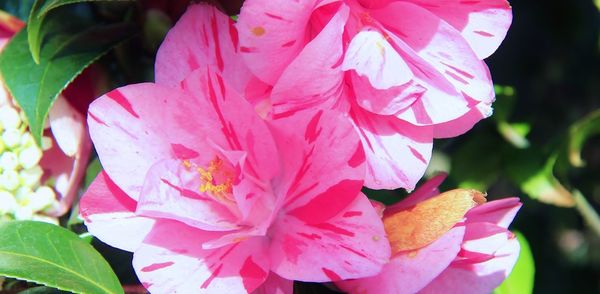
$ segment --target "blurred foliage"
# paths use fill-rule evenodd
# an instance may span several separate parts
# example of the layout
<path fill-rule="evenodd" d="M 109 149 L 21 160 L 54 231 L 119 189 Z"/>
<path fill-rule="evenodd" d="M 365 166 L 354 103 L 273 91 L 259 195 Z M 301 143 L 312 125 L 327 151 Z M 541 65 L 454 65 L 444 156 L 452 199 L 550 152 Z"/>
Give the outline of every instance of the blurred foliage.
<path fill-rule="evenodd" d="M 497 99 L 494 105 L 495 113 L 491 118 L 481 122 L 471 131 L 457 138 L 437 141 L 435 150 L 450 159 L 450 177 L 444 184 L 444 189 L 460 186 L 487 190 L 490 199 L 512 195 L 520 196 L 524 204 L 512 227 L 527 236 L 536 265 L 534 293 L 600 293 L 600 236 L 594 232 L 594 221 L 600 208 L 600 99 L 600 15 L 597 1 L 589 0 L 561 1 L 553 0 L 543 2 L 515 0 L 512 3 L 514 16 L 513 24 L 502 46 L 487 61 L 496 85 Z"/>

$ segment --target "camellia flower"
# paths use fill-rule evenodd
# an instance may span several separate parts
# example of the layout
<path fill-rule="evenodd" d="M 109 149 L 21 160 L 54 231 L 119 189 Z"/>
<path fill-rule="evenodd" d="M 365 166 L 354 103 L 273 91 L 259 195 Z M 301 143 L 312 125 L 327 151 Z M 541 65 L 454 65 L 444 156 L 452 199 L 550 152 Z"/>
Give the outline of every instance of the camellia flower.
<path fill-rule="evenodd" d="M 383 216 L 384 225 L 392 248 L 392 257 L 390 263 L 384 266 L 382 272 L 375 276 L 361 279 L 349 280 L 335 283 L 339 288 L 350 293 L 491 293 L 510 273 L 517 260 L 520 248 L 515 236 L 507 229 L 521 205 L 518 198 L 506 198 L 485 203 L 485 196 L 478 191 L 458 189 L 439 194 L 437 187 L 445 176 L 437 176 L 402 201 L 385 209 Z"/>
<path fill-rule="evenodd" d="M 60 95 L 49 112 L 49 123 L 42 139 L 42 147 L 37 146 L 29 130 L 24 113 L 13 100 L 3 85 L 0 90 L 0 220 L 38 220 L 56 223 L 56 218 L 69 210 L 83 176 L 91 148 L 86 126 L 82 114 L 68 102 L 64 95 L 83 94 L 91 98 L 94 94 L 74 89 L 78 87 L 89 87 L 80 80 L 76 80 L 69 90 Z M 0 12 L 0 49 L 4 46 L 13 35 L 25 25 L 21 21 L 3 12 Z M 78 95 L 78 99 L 86 100 Z"/>
<path fill-rule="evenodd" d="M 180 292 L 243 293 L 258 289 L 267 293 L 276 288 L 290 292 L 293 280 L 323 282 L 375 275 L 388 260 L 390 251 L 381 220 L 367 198 L 361 192 L 365 166 L 365 158 L 360 140 L 347 120 L 335 112 L 305 112 L 268 124 L 257 115 L 252 107 L 236 90 L 240 80 L 229 81 L 206 66 L 193 71 L 177 82 L 182 69 L 172 66 L 173 72 L 159 64 L 178 63 L 185 56 L 174 50 L 169 55 L 163 49 L 157 60 L 157 82 L 124 86 L 99 98 L 90 105 L 88 120 L 91 136 L 104 169 L 81 199 L 81 213 L 90 232 L 108 244 L 134 253 L 133 265 L 139 278 L 151 292 L 163 293 Z M 189 14 L 202 13 L 211 17 L 196 19 L 215 31 L 197 31 L 198 27 L 175 26 L 174 30 L 185 29 L 168 36 L 163 46 L 174 48 L 180 40 L 174 34 L 194 33 L 205 34 L 214 41 L 217 25 L 229 22 L 226 15 L 214 14 L 214 9 L 204 4 L 190 7 L 181 20 L 189 19 Z M 223 44 L 218 41 L 212 44 L 218 48 Z"/>
<path fill-rule="evenodd" d="M 413 188 L 424 172 L 430 158 L 433 138 L 456 136 L 470 129 L 475 122 L 490 115 L 494 93 L 488 69 L 482 60 L 496 50 L 506 33 L 511 21 L 510 5 L 504 0 L 469 1 L 449 0 L 440 1 L 424 0 L 317 0 L 283 1 L 246 0 L 242 8 L 237 25 L 239 33 L 240 51 L 251 72 L 272 88 L 268 96 L 274 118 L 318 105 L 325 105 L 348 113 L 362 139 L 368 162 L 366 186 L 378 189 Z"/>

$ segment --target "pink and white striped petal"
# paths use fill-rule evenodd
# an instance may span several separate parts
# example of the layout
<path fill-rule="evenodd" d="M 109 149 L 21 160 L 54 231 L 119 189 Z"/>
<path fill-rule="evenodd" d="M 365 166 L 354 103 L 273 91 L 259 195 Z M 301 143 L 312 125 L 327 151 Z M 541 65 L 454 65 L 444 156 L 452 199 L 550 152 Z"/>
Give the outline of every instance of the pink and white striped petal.
<path fill-rule="evenodd" d="M 149 218 L 136 216 L 135 211 L 137 203 L 123 192 L 109 177 L 105 172 L 101 172 L 90 186 L 81 199 L 80 204 L 80 213 L 85 222 L 89 232 L 101 240 L 105 243 L 117 248 L 128 251 L 133 251 L 138 248 L 154 224 L 154 220 Z"/>
<path fill-rule="evenodd" d="M 361 194 L 348 207 L 332 217 L 327 218 L 323 217 L 323 221 L 318 223 L 291 213 L 278 218 L 272 228 L 272 241 L 269 253 L 272 261 L 272 271 L 287 279 L 316 282 L 339 281 L 345 279 L 360 278 L 377 274 L 388 260 L 390 255 L 390 247 L 385 235 L 381 219 L 365 195 Z M 323 206 L 318 210 L 327 215 L 326 206 Z M 315 211 L 316 219 L 321 217 Z"/>
<path fill-rule="evenodd" d="M 232 19 L 213 6 L 205 4 L 191 5 L 172 29 L 168 33 L 158 51 L 155 66 L 155 83 L 175 87 L 193 71 L 200 68 L 210 68 L 214 71 L 218 72 L 228 80 L 236 90 L 242 93 L 252 76 L 239 54 L 238 41 L 238 34 Z"/>
<path fill-rule="evenodd" d="M 257 289 L 252 294 L 293 294 L 293 287 L 294 281 L 283 278 L 276 274 L 272 272 L 269 275 L 269 276 L 265 282 Z"/>
<path fill-rule="evenodd" d="M 90 106 L 88 114 L 88 123 L 92 140 L 104 169 L 114 182 L 128 195 L 134 199 L 138 198 L 147 172 L 155 162 L 165 159 L 188 159 L 197 156 L 200 151 L 192 149 L 199 143 L 198 134 L 208 133 L 212 128 L 210 119 L 200 121 L 193 118 L 206 110 L 196 106 L 197 102 L 189 103 L 194 99 L 179 90 L 165 87 L 155 84 L 145 83 L 126 86 L 112 91 L 95 100 Z"/>
<path fill-rule="evenodd" d="M 428 126 L 418 127 L 391 116 L 382 116 L 369 113 L 363 110 L 359 109 L 352 112 L 352 120 L 361 138 L 367 159 L 367 172 L 364 185 L 373 189 L 396 189 L 400 187 L 412 190 L 423 175 L 430 159 L 433 141 L 432 132 L 432 127 Z"/>
<path fill-rule="evenodd" d="M 490 75 L 486 65 L 476 55 L 459 31 L 434 14 L 422 7 L 408 2 L 392 2 L 383 9 L 373 10 L 371 15 L 380 22 L 393 34 L 397 36 L 413 50 L 427 63 L 432 66 L 450 82 L 458 91 L 480 101 L 490 102 L 494 98 L 494 93 Z"/>
<path fill-rule="evenodd" d="M 520 247 L 516 238 L 513 238 L 497 251 L 494 258 L 484 262 L 462 266 L 456 266 L 452 265 L 448 268 L 421 291 L 423 294 L 446 293 L 474 294 L 481 293 L 490 293 L 506 279 L 512 270 L 519 256 Z"/>
<path fill-rule="evenodd" d="M 455 227 L 434 242 L 416 251 L 403 251 L 392 257 L 389 263 L 384 266 L 382 271 L 377 275 L 360 279 L 336 282 L 336 285 L 342 290 L 349 293 L 370 293 L 374 294 L 383 293 L 416 293 L 423 288 L 448 267 L 460 250 L 460 247 L 464 233 L 464 226 L 462 227 Z"/>
<path fill-rule="evenodd" d="M 256 0 L 249 0 L 244 2 L 236 26 L 239 32 L 240 46 L 240 51 L 246 63 L 253 73 L 266 83 L 273 85 L 285 69 L 304 47 L 309 37 L 307 27 L 313 10 L 319 1 L 315 0 L 301 0 L 297 1 L 275 0 L 268 1 Z"/>
<path fill-rule="evenodd" d="M 340 66 L 344 51 L 342 39 L 344 30 L 344 26 L 348 17 L 349 10 L 347 6 L 341 5 L 339 9 L 319 34 L 305 46 L 299 54 L 286 68 L 272 90 L 271 99 L 275 117 L 283 115 L 287 112 L 294 112 L 300 110 L 313 108 L 322 103 L 333 103 L 339 98 L 344 74 Z"/>
<path fill-rule="evenodd" d="M 321 110 L 309 110 L 300 112 L 288 117 L 271 121 L 270 125 L 279 148 L 283 164 L 283 172 L 277 183 L 276 192 L 285 198 L 278 199 L 280 207 L 287 211 L 295 210 L 304 207 L 307 212 L 312 211 L 307 207 L 315 207 L 326 206 L 330 218 L 354 201 L 361 189 L 365 172 L 365 155 L 356 132 L 346 117 L 337 112 Z"/>
<path fill-rule="evenodd" d="M 505 37 L 512 21 L 512 13 L 510 4 L 505 0 L 464 1 L 458 0 L 437 0 L 433 6 L 430 0 L 409 0 L 419 5 L 439 16 L 458 30 L 476 53 L 479 59 L 485 59 L 496 50 Z"/>
<path fill-rule="evenodd" d="M 494 224 L 506 229 L 507 229 L 522 205 L 518 197 L 511 197 L 492 201 L 477 206 L 470 210 L 465 216 L 470 224 L 471 223 L 485 222 Z"/>
<path fill-rule="evenodd" d="M 165 160 L 159 162 L 151 167 L 146 176 L 146 180 L 135 212 L 139 215 L 154 218 L 164 218 L 178 221 L 200 229 L 214 231 L 230 231 L 238 229 L 239 212 L 234 204 L 222 203 L 208 193 L 202 193 L 198 190 L 201 184 L 198 174 L 195 169 L 186 168 L 181 161 Z"/>
<path fill-rule="evenodd" d="M 157 293 L 249 293 L 255 290 L 267 279 L 269 272 L 269 259 L 266 255 L 267 242 L 266 238 L 253 238 L 215 249 L 206 250 L 201 248 L 202 243 L 218 237 L 219 233 L 200 230 L 175 221 L 160 220 L 154 227 L 138 250 L 134 252 L 133 265 L 141 282 L 150 292 Z"/>
<path fill-rule="evenodd" d="M 342 69 L 346 71 L 353 70 L 360 76 L 366 77 L 375 89 L 383 90 L 402 85 L 410 81 L 413 77 L 413 73 L 404 60 L 386 39 L 382 33 L 372 29 L 364 29 L 353 37 L 348 46 L 342 65 Z"/>

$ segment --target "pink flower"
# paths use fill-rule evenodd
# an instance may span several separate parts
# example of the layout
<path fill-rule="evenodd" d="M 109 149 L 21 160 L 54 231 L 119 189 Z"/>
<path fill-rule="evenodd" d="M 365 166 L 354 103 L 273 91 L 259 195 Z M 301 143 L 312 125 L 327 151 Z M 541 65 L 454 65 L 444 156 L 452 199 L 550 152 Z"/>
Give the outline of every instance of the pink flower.
<path fill-rule="evenodd" d="M 81 213 L 90 232 L 108 244 L 134 253 L 133 265 L 141 281 L 151 292 L 221 292 L 225 293 L 291 291 L 292 280 L 323 282 L 374 275 L 388 261 L 390 250 L 380 218 L 360 190 L 363 183 L 365 156 L 358 137 L 346 119 L 330 112 L 304 112 L 270 123 L 263 121 L 239 92 L 246 88 L 242 72 L 228 69 L 238 61 L 228 58 L 235 46 L 225 37 L 233 28 L 228 17 L 205 4 L 190 7 L 162 45 L 156 64 L 157 83 L 136 84 L 117 89 L 97 99 L 90 107 L 88 119 L 91 136 L 104 169 L 81 199 Z M 180 50 L 199 50 L 191 55 L 181 54 Z M 194 40 L 207 41 L 198 45 Z"/>
<path fill-rule="evenodd" d="M 340 289 L 353 293 L 491 293 L 510 273 L 519 255 L 519 244 L 514 235 L 507 229 L 521 205 L 518 198 L 506 198 L 485 203 L 485 197 L 478 191 L 458 189 L 439 194 L 437 187 L 445 176 L 439 176 L 425 184 L 404 200 L 386 209 L 383 218 L 386 231 L 392 247 L 393 257 L 379 275 L 361 279 L 349 280 L 335 283 Z"/>
<path fill-rule="evenodd" d="M 474 123 L 490 114 L 494 94 L 488 70 L 482 59 L 488 56 L 499 46 L 511 22 L 511 9 L 505 0 L 490 0 L 474 2 L 454 0 L 437 1 L 417 0 L 404 1 L 384 0 L 327 0 L 275 1 L 247 0 L 242 8 L 238 23 L 240 51 L 252 73 L 272 88 L 268 96 L 275 118 L 318 105 L 332 107 L 350 114 L 351 119 L 360 135 L 366 152 L 368 164 L 366 186 L 379 189 L 412 188 L 422 176 L 430 158 L 433 138 L 456 136 L 470 129 Z"/>
<path fill-rule="evenodd" d="M 37 146 L 28 128 L 23 112 L 10 95 L 4 85 L 0 86 L 0 171 L 0 219 L 31 219 L 57 223 L 56 217 L 61 216 L 69 210 L 75 197 L 84 174 L 91 149 L 91 145 L 84 119 L 84 113 L 71 104 L 70 100 L 87 101 L 95 96 L 91 83 L 85 80 L 87 76 L 94 73 L 88 71 L 84 76 L 77 79 L 64 91 L 58 97 L 49 112 L 48 125 L 43 135 L 42 146 Z M 24 23 L 4 12 L 0 12 L 0 48 L 4 47 L 16 32 L 24 27 Z"/>

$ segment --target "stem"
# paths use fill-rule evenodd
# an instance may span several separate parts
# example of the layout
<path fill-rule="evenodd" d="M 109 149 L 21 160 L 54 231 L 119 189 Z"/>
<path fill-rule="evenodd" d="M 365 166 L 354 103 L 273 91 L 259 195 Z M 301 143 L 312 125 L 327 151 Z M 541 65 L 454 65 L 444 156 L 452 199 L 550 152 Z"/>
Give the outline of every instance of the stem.
<path fill-rule="evenodd" d="M 590 204 L 580 191 L 574 190 L 572 194 L 575 201 L 575 206 L 582 216 L 586 222 L 591 228 L 597 236 L 600 236 L 600 217 L 593 207 Z"/>

